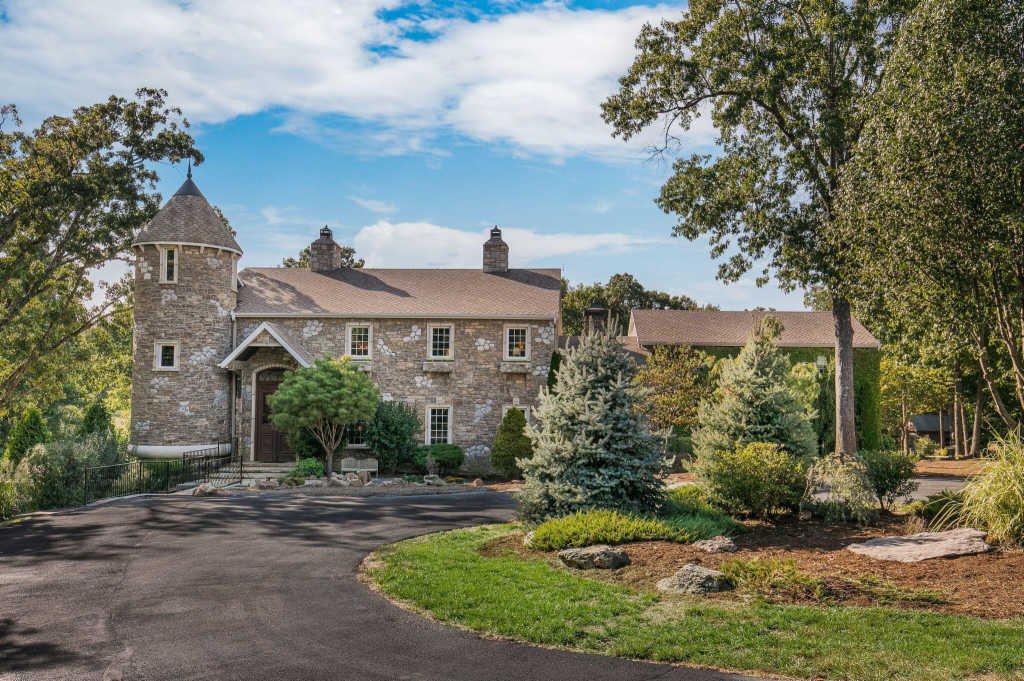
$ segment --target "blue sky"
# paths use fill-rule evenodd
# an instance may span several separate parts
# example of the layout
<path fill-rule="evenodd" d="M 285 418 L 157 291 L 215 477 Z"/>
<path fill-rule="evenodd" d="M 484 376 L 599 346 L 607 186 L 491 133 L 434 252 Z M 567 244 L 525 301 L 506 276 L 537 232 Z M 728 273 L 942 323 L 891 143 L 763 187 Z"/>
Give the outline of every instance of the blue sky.
<path fill-rule="evenodd" d="M 649 287 L 683 294 L 733 310 L 757 305 L 800 310 L 800 293 L 784 294 L 773 285 L 755 288 L 752 278 L 727 286 L 718 281 L 705 243 L 671 238 L 672 219 L 652 203 L 670 170 L 670 160 L 651 160 L 645 150 L 658 132 L 629 144 L 611 138 L 597 107 L 630 63 L 634 36 L 644 22 L 679 15 L 682 5 L 621 2 L 402 2 L 398 0 L 310 0 L 286 3 L 136 1 L 132 2 L 0 2 L 0 93 L 20 107 L 26 123 L 144 85 L 163 87 L 193 123 L 197 141 L 207 160 L 193 175 L 208 198 L 223 209 L 238 231 L 246 265 L 274 265 L 312 240 L 325 222 L 373 266 L 477 266 L 488 227 L 502 225 L 514 264 L 561 267 L 572 282 L 594 282 L 626 270 Z M 714 129 L 705 118 L 682 137 L 681 154 L 713 151 Z M 160 191 L 167 197 L 184 180 L 184 167 L 161 167 Z"/>

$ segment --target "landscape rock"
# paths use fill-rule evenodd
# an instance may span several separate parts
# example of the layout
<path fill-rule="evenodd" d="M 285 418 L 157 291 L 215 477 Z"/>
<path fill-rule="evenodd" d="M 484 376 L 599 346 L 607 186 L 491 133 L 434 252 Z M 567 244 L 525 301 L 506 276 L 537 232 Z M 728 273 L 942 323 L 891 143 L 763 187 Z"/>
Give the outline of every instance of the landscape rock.
<path fill-rule="evenodd" d="M 280 487 L 280 483 L 275 479 L 267 479 L 263 480 L 256 481 L 256 488 L 262 490 L 268 490 L 277 489 Z"/>
<path fill-rule="evenodd" d="M 352 486 L 350 482 L 344 478 L 339 476 L 332 476 L 328 483 L 328 486 L 335 487 L 347 487 Z"/>
<path fill-rule="evenodd" d="M 693 542 L 694 547 L 709 553 L 720 553 L 727 552 L 729 553 L 737 551 L 737 547 L 733 540 L 723 535 L 714 537 L 709 539 Z"/>
<path fill-rule="evenodd" d="M 305 480 L 304 486 L 313 487 L 323 487 L 327 485 L 327 482 L 324 480 L 316 478 L 310 478 Z"/>
<path fill-rule="evenodd" d="M 476 488 L 480 488 L 485 486 L 485 484 L 483 480 L 479 478 L 475 478 L 470 484 L 470 486 Z"/>
<path fill-rule="evenodd" d="M 528 548 L 532 548 L 533 538 L 534 540 L 535 533 L 534 531 L 530 531 L 525 534 L 524 539 L 524 545 Z"/>
<path fill-rule="evenodd" d="M 708 594 L 730 589 L 731 585 L 725 578 L 724 573 L 695 564 L 687 564 L 673 575 L 658 581 L 656 585 L 660 591 L 671 593 Z"/>
<path fill-rule="evenodd" d="M 856 553 L 880 560 L 895 561 L 907 563 L 939 558 L 947 558 L 989 552 L 992 547 L 984 541 L 986 533 L 972 528 L 961 528 L 952 530 L 939 532 L 925 532 L 903 537 L 887 537 L 872 539 L 861 543 L 849 545 L 847 549 Z"/>
<path fill-rule="evenodd" d="M 435 474 L 426 474 L 423 480 L 425 485 L 436 486 L 444 486 L 447 484 L 446 481 Z"/>
<path fill-rule="evenodd" d="M 570 548 L 559 551 L 558 556 L 561 561 L 568 566 L 579 569 L 616 569 L 631 563 L 628 555 L 624 550 L 606 545 L 596 545 L 582 548 Z"/>

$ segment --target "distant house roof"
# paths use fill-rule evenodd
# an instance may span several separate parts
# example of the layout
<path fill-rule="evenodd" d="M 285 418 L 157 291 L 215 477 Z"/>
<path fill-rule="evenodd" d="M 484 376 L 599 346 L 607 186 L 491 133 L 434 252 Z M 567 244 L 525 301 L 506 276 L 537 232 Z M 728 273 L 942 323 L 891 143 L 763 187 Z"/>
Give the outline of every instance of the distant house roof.
<path fill-rule="evenodd" d="M 192 180 L 190 171 L 189 176 L 177 191 L 135 238 L 133 245 L 170 243 L 189 244 L 222 248 L 241 254 L 242 250 L 229 229 Z"/>
<path fill-rule="evenodd" d="M 641 346 L 670 345 L 714 346 L 729 347 L 744 345 L 760 319 L 767 315 L 777 317 L 784 327 L 778 344 L 783 347 L 834 347 L 835 342 L 833 318 L 831 312 L 791 311 L 768 311 L 644 310 L 637 309 L 631 312 L 630 335 L 635 337 Z M 879 341 L 855 318 L 853 324 L 853 344 L 855 348 L 879 348 Z"/>
<path fill-rule="evenodd" d="M 250 268 L 241 272 L 236 316 L 281 317 L 306 316 L 436 318 L 529 319 L 553 320 L 558 316 L 560 292 L 560 269 L 515 269 L 502 273 L 491 273 L 470 269 L 374 269 L 344 268 L 325 273 L 315 272 L 305 268 Z"/>

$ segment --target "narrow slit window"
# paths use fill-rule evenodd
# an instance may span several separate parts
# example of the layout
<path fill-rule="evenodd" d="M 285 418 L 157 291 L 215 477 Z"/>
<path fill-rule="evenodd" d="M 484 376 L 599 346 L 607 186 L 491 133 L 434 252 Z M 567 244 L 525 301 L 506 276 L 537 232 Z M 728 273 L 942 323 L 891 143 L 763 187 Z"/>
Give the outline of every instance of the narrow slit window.
<path fill-rule="evenodd" d="M 450 437 L 450 411 L 448 407 L 432 407 L 429 411 L 429 444 L 445 444 L 449 443 Z"/>
<path fill-rule="evenodd" d="M 177 251 L 173 248 L 162 248 L 160 252 L 161 254 L 161 283 L 176 283 L 177 279 Z"/>
<path fill-rule="evenodd" d="M 430 352 L 430 357 L 436 359 L 450 359 L 452 356 L 452 328 L 448 326 L 431 327 Z"/>

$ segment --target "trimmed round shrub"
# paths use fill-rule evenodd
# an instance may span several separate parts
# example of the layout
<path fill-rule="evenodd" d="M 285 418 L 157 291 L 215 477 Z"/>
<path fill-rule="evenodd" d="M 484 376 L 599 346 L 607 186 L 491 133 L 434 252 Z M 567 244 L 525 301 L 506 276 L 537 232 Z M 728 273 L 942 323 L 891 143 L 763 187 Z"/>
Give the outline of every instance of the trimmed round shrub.
<path fill-rule="evenodd" d="M 421 425 L 416 411 L 404 403 L 392 401 L 382 401 L 378 406 L 373 418 L 367 426 L 365 435 L 366 443 L 377 459 L 383 470 L 390 471 L 412 464 L 417 445 L 415 437 Z"/>
<path fill-rule="evenodd" d="M 491 450 L 490 461 L 493 468 L 501 475 L 507 478 L 518 478 L 522 473 L 517 461 L 521 459 L 529 459 L 533 454 L 533 447 L 529 438 L 525 433 L 527 423 L 523 412 L 519 409 L 509 409 L 500 425 Z"/>
<path fill-rule="evenodd" d="M 805 494 L 805 501 L 808 510 L 817 515 L 833 522 L 852 520 L 865 525 L 877 518 L 876 498 L 867 474 L 867 467 L 858 457 L 830 454 L 817 460 L 807 473 L 807 482 Z"/>
<path fill-rule="evenodd" d="M 464 451 L 456 445 L 438 443 L 433 445 L 417 447 L 414 456 L 414 462 L 418 471 L 434 473 L 444 476 L 455 472 L 463 463 L 465 458 Z"/>
<path fill-rule="evenodd" d="M 324 466 L 321 460 L 313 457 L 309 457 L 298 460 L 289 475 L 292 478 L 305 478 L 314 477 L 318 478 L 324 476 Z"/>
<path fill-rule="evenodd" d="M 898 498 L 906 497 L 916 490 L 918 485 L 914 480 L 916 457 L 897 450 L 882 451 L 868 450 L 860 450 L 858 455 L 864 464 L 868 481 L 883 510 L 889 509 Z"/>
<path fill-rule="evenodd" d="M 790 453 L 777 444 L 755 442 L 735 449 L 706 454 L 689 466 L 711 503 L 731 513 L 767 519 L 779 514 L 798 509 L 805 488 L 806 460 Z"/>

